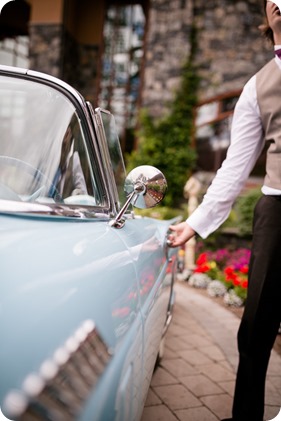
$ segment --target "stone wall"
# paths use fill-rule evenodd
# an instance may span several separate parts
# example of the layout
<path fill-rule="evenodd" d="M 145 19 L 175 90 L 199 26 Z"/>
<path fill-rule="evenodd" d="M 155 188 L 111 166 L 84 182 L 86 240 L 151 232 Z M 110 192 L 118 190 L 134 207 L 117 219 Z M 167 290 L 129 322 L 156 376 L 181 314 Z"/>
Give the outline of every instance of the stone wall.
<path fill-rule="evenodd" d="M 190 45 L 189 41 L 192 18 L 192 8 L 189 0 L 151 0 L 150 5 L 148 26 L 146 42 L 146 51 L 143 88 L 142 95 L 142 102 L 143 106 L 148 107 L 152 115 L 156 117 L 162 116 L 164 110 L 167 110 L 167 104 L 173 97 L 175 89 L 178 87 L 181 77 L 181 69 L 189 54 L 190 50 Z"/>
<path fill-rule="evenodd" d="M 142 106 L 148 108 L 151 115 L 157 118 L 168 112 L 170 103 L 181 80 L 181 70 L 191 51 L 190 37 L 192 25 L 197 29 L 196 39 L 197 48 L 194 60 L 200 79 L 199 99 L 203 100 L 225 92 L 242 88 L 244 84 L 272 55 L 272 49 L 260 34 L 258 27 L 263 21 L 262 0 L 256 0 L 150 0 L 150 5 L 146 37 L 146 55 L 141 97 Z M 80 45 L 59 25 L 32 25 L 30 27 L 30 67 L 36 70 L 45 72 L 63 79 L 75 87 L 95 103 L 97 91 L 97 74 L 100 56 L 100 45 Z"/>
<path fill-rule="evenodd" d="M 50 25 L 33 25 L 35 24 L 29 26 L 29 33 L 30 39 L 29 50 L 30 68 L 33 70 L 44 72 L 56 77 L 61 77 L 62 65 L 62 38 L 63 30 L 61 25 L 54 24 Z"/>
<path fill-rule="evenodd" d="M 204 100 L 216 95 L 232 90 L 241 89 L 247 80 L 273 56 L 272 48 L 262 36 L 258 27 L 263 21 L 262 0 L 249 0 L 245 1 L 233 0 L 151 0 L 147 38 L 147 47 L 142 99 L 142 103 L 154 117 L 162 116 L 168 109 L 167 102 L 173 98 L 174 90 L 179 86 L 181 65 L 188 59 L 190 51 L 190 27 L 195 24 L 197 48 L 194 63 L 197 67 L 200 78 L 199 100 Z"/>
<path fill-rule="evenodd" d="M 197 42 L 198 48 L 196 56 L 196 64 L 199 70 L 198 72 L 201 78 L 201 83 L 199 95 L 201 99 L 229 91 L 242 88 L 246 81 L 272 57 L 272 48 L 262 35 L 258 27 L 263 23 L 263 11 L 261 6 L 262 2 L 258 0 L 237 1 L 233 0 L 212 0 L 212 2 L 207 2 L 204 0 L 195 0 L 193 9 L 194 15 L 194 20 L 197 30 Z"/>
<path fill-rule="evenodd" d="M 63 73 L 62 78 L 72 86 L 76 88 L 81 94 L 95 106 L 97 101 L 97 78 L 100 50 L 98 45 L 89 45 L 77 43 L 73 37 L 67 32 L 64 35 L 64 49 L 63 58 L 64 56 Z"/>
<path fill-rule="evenodd" d="M 70 84 L 95 105 L 97 93 L 97 72 L 99 60 L 99 46 L 95 45 L 85 45 L 77 43 L 75 39 L 65 30 L 62 25 L 31 25 L 29 30 L 30 36 L 30 49 L 29 53 L 30 63 L 30 68 L 34 70 L 43 72 L 59 78 Z"/>

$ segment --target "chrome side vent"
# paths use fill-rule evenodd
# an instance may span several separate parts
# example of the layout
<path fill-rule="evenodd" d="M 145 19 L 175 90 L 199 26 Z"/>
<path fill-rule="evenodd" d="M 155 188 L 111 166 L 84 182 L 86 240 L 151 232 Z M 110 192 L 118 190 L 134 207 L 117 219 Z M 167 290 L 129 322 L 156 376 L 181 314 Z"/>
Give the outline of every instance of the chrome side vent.
<path fill-rule="evenodd" d="M 93 321 L 87 319 L 77 330 L 72 337 L 69 338 L 62 347 L 57 349 L 51 359 L 44 362 L 37 373 L 31 373 L 24 381 L 20 390 L 11 391 L 6 397 L 4 404 L 4 412 L 9 418 L 21 421 L 68 421 L 75 420 L 90 392 L 94 387 L 98 379 L 105 369 L 111 357 L 111 353 L 106 346 L 97 331 Z"/>

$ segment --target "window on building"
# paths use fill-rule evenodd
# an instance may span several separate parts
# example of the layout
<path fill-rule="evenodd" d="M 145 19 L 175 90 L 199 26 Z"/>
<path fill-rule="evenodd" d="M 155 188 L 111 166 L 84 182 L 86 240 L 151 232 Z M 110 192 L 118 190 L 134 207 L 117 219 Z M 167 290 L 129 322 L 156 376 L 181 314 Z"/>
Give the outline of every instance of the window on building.
<path fill-rule="evenodd" d="M 118 132 L 123 150 L 128 151 L 131 149 L 133 142 L 131 135 L 136 125 L 137 110 L 139 95 L 141 71 L 141 66 L 143 54 L 144 40 L 145 16 L 143 8 L 140 4 L 126 5 L 115 4 L 110 6 L 107 10 L 104 26 L 104 47 L 102 76 L 99 103 L 101 107 L 110 110 L 115 117 Z"/>
<path fill-rule="evenodd" d="M 25 68 L 29 67 L 29 41 L 28 26 L 30 15 L 30 5 L 24 0 L 19 1 L 11 1 L 4 5 L 0 15 L 0 64 Z"/>
<path fill-rule="evenodd" d="M 206 171 L 215 172 L 218 170 L 226 156 L 227 149 L 230 143 L 230 132 L 234 108 L 241 92 L 242 91 L 235 91 L 209 99 L 208 101 L 203 101 L 196 107 L 195 114 L 195 142 L 198 159 L 197 162 L 197 167 L 199 171 Z"/>
<path fill-rule="evenodd" d="M 216 172 L 220 167 L 226 155 L 230 142 L 230 134 L 233 114 L 236 103 L 241 93 L 241 90 L 226 93 L 212 98 L 207 101 L 203 101 L 196 107 L 195 114 L 195 129 L 194 142 L 197 153 L 197 170 L 207 172 Z M 263 177 L 265 170 L 265 160 L 266 150 L 265 148 L 255 165 L 251 174 L 252 177 Z"/>
<path fill-rule="evenodd" d="M 5 38 L 0 41 L 0 64 L 19 67 L 28 68 L 29 66 L 29 36 L 17 36 L 12 38 Z"/>

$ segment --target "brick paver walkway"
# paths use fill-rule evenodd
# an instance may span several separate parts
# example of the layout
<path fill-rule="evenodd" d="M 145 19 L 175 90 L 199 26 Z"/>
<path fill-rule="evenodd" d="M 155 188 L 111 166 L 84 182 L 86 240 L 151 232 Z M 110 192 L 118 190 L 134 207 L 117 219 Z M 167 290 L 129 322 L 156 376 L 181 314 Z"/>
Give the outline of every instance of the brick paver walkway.
<path fill-rule="evenodd" d="M 208 297 L 204 296 L 188 286 L 183 282 L 178 282 L 175 287 L 176 293 L 176 301 L 173 321 L 167 334 L 165 354 L 162 362 L 154 374 L 141 421 L 217 421 L 231 416 L 231 409 L 237 363 L 238 359 L 236 343 L 236 335 L 240 320 L 237 316 Z M 277 416 L 281 406 L 281 357 L 273 350 L 268 373 L 268 377 L 266 389 L 266 405 L 265 412 L 266 420 L 271 420 Z"/>

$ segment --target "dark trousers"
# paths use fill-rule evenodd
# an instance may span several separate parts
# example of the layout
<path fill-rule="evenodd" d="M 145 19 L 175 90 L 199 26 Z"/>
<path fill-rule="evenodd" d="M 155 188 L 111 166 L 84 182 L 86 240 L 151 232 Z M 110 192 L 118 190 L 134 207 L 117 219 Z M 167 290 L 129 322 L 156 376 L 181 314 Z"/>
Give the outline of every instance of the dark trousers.
<path fill-rule="evenodd" d="M 265 382 L 267 369 L 271 351 L 278 332 L 281 318 L 281 197 L 269 196 L 262 196 L 255 207 L 252 250 L 249 271 L 249 279 L 248 294 L 243 315 L 238 333 L 239 364 L 237 374 L 233 408 L 233 417 L 235 421 L 263 421 L 264 409 Z"/>

